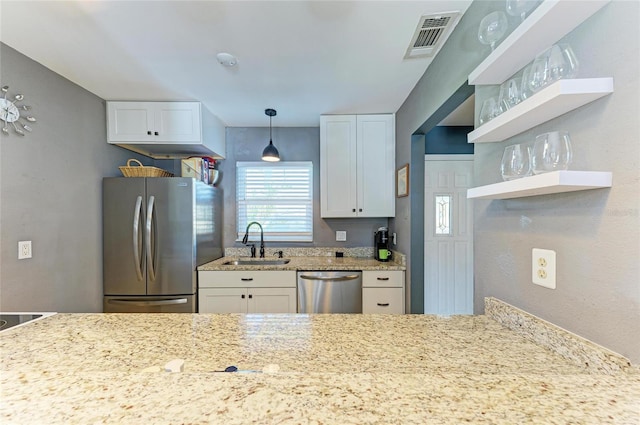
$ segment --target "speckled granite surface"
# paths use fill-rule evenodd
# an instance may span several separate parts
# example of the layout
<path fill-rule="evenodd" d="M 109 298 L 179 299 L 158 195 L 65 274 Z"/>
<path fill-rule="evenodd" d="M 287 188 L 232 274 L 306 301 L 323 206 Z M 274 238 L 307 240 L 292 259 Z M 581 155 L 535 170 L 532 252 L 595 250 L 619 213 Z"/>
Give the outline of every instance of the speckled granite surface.
<path fill-rule="evenodd" d="M 280 250 L 285 257 L 335 257 L 336 252 L 342 252 L 345 257 L 374 258 L 374 252 L 373 247 L 312 247 L 308 248 L 294 247 L 265 247 L 265 255 L 267 258 L 276 256 Z M 250 248 L 246 247 L 225 247 L 224 257 L 248 257 L 250 254 Z M 406 266 L 406 256 L 398 251 L 392 250 L 393 254 L 393 262 Z"/>
<path fill-rule="evenodd" d="M 550 349 L 565 358 L 589 370 L 607 373 L 613 373 L 628 369 L 631 365 L 628 359 L 618 354 L 535 316 L 495 298 L 487 297 L 485 301 L 485 314 L 508 328 L 534 342 Z"/>
<path fill-rule="evenodd" d="M 345 257 L 339 258 L 327 256 L 284 256 L 291 261 L 287 264 L 283 265 L 224 265 L 225 262 L 235 260 L 239 258 L 249 259 L 249 257 L 228 256 L 216 260 L 198 267 L 198 271 L 243 270 L 406 270 L 406 267 L 399 263 L 395 262 L 379 262 L 373 258 L 357 257 Z M 272 260 L 275 258 L 267 256 L 265 259 L 255 258 L 250 260 L 262 261 L 260 260 Z"/>
<path fill-rule="evenodd" d="M 448 319 L 421 315 L 308 315 L 60 314 L 0 335 L 0 424 L 75 424 L 98 423 L 137 424 L 299 424 L 457 424 L 465 422 L 489 424 L 637 424 L 640 405 L 640 377 L 636 369 L 612 374 L 594 374 L 509 330 L 487 316 L 454 316 Z M 160 366 L 177 357 L 186 360 L 183 373 L 143 372 L 151 366 Z M 216 373 L 229 365 L 257 372 L 274 363 L 280 368 L 276 373 Z"/>

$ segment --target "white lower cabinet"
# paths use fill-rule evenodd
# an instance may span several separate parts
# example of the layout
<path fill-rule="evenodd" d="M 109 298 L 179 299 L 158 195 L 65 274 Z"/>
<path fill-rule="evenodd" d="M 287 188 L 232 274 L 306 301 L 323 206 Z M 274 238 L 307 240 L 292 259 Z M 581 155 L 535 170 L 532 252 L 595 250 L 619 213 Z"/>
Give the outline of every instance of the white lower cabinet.
<path fill-rule="evenodd" d="M 404 314 L 404 306 L 405 302 L 404 295 L 405 271 L 363 271 L 363 313 L 368 314 Z"/>
<path fill-rule="evenodd" d="M 296 278 L 296 271 L 199 271 L 199 313 L 296 313 L 297 309 Z"/>

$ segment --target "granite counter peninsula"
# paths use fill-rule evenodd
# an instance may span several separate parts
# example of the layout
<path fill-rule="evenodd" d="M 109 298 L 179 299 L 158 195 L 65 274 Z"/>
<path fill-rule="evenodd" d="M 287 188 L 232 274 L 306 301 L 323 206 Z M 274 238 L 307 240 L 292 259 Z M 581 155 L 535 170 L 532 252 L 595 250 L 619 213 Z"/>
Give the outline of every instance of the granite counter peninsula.
<path fill-rule="evenodd" d="M 486 424 L 607 424 L 637 424 L 640 410 L 640 375 L 622 359 L 613 358 L 614 368 L 585 367 L 531 341 L 504 326 L 489 316 L 455 316 L 448 318 L 424 315 L 223 315 L 194 314 L 61 314 L 0 334 L 0 422 L 4 424 L 301 424 L 456 424 L 468 422 Z M 172 359 L 184 359 L 183 372 L 171 373 L 159 370 Z M 244 372 L 218 373 L 232 364 Z"/>

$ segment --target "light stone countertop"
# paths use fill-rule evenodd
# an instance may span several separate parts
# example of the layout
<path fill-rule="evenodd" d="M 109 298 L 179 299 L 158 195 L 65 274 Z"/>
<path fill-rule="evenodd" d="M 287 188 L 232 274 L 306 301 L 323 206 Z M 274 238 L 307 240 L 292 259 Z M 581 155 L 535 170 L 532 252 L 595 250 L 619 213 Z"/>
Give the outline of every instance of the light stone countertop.
<path fill-rule="evenodd" d="M 387 270 L 389 271 L 406 270 L 405 266 L 399 263 L 391 261 L 387 262 L 382 262 L 378 261 L 373 258 L 357 257 L 339 257 L 341 258 L 326 256 L 284 256 L 291 261 L 283 265 L 224 265 L 223 263 L 241 258 L 246 259 L 250 259 L 248 257 L 228 256 L 213 261 L 198 267 L 198 271 L 221 271 L 244 270 Z M 275 260 L 274 256 L 262 259 L 258 258 L 251 258 L 251 260 L 260 261 L 264 261 Z"/>
<path fill-rule="evenodd" d="M 457 424 L 465 422 L 488 424 L 638 424 L 640 408 L 640 376 L 635 368 L 610 374 L 596 373 L 576 364 L 506 328 L 488 316 L 454 316 L 447 318 L 425 315 L 300 315 L 124 314 L 59 314 L 0 335 L 0 422 L 4 424 L 208 424 Z M 160 366 L 175 358 L 185 359 L 183 373 L 145 372 L 149 367 Z M 242 370 L 261 370 L 269 365 L 279 365 L 275 373 L 216 373 L 233 364 Z"/>

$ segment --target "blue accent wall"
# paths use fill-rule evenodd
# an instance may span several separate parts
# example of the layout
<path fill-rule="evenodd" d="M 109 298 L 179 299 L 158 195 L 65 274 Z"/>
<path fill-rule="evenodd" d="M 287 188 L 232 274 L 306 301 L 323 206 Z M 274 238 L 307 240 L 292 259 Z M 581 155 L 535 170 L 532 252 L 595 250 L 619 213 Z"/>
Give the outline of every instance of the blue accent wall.
<path fill-rule="evenodd" d="M 467 134 L 474 129 L 472 126 L 436 126 L 425 135 L 425 154 L 429 155 L 444 154 L 474 154 L 474 144 L 467 142 Z"/>

